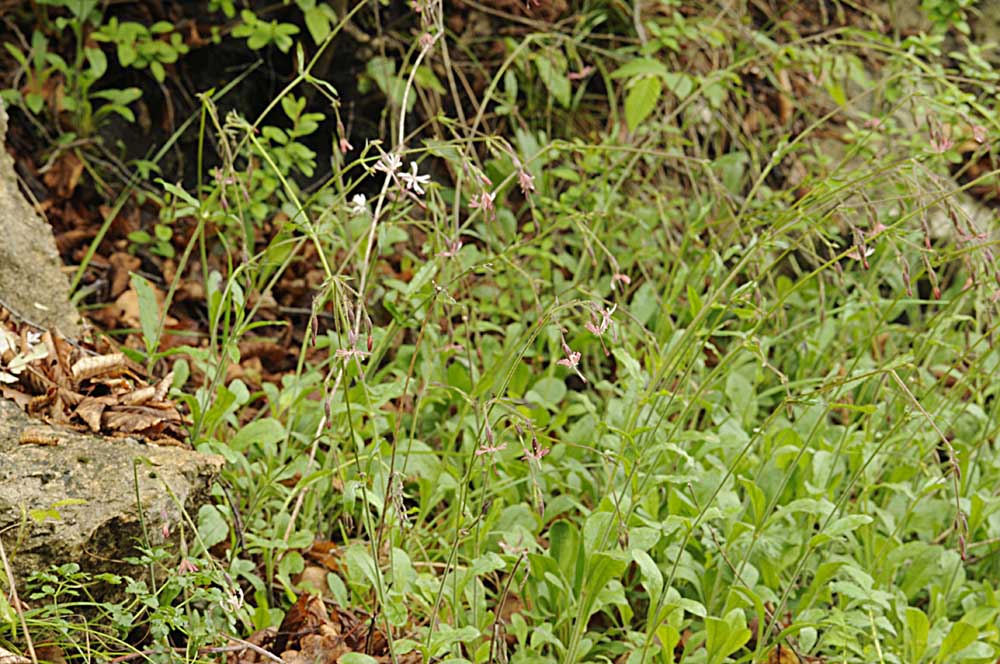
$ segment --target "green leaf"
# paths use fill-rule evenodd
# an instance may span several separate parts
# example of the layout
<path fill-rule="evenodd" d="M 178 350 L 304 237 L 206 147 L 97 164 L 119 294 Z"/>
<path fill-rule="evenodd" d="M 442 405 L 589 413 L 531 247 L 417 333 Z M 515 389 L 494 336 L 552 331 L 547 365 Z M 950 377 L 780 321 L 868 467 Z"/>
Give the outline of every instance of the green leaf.
<path fill-rule="evenodd" d="M 319 44 L 328 36 L 331 30 L 330 22 L 325 12 L 319 7 L 314 7 L 304 12 L 303 17 L 307 28 L 315 44 Z"/>
<path fill-rule="evenodd" d="M 953 661 L 952 656 L 971 644 L 975 642 L 978 636 L 978 631 L 974 626 L 962 621 L 953 624 L 951 629 L 943 641 L 934 661 L 939 664 Z"/>
<path fill-rule="evenodd" d="M 201 542 L 206 550 L 223 541 L 228 536 L 229 530 L 229 526 L 220 510 L 214 504 L 206 504 L 200 508 L 198 516 L 198 531 Z"/>
<path fill-rule="evenodd" d="M 651 605 L 656 605 L 662 592 L 663 584 L 663 580 L 661 571 L 653 560 L 645 551 L 634 549 L 630 551 L 632 558 L 639 568 L 642 579 L 642 584 L 649 596 L 649 601 Z"/>
<path fill-rule="evenodd" d="M 538 56 L 534 61 L 540 78 L 554 99 L 564 108 L 568 108 L 570 104 L 570 94 L 571 90 L 569 81 L 564 70 L 558 70 L 552 60 L 543 56 Z"/>
<path fill-rule="evenodd" d="M 851 532 L 861 526 L 872 522 L 872 517 L 865 515 L 850 515 L 839 518 L 810 539 L 810 546 L 814 547 L 841 535 Z"/>
<path fill-rule="evenodd" d="M 632 78 L 640 76 L 665 76 L 668 72 L 666 66 L 659 60 L 651 58 L 641 58 L 628 62 L 610 75 L 613 79 Z"/>
<path fill-rule="evenodd" d="M 265 451 L 284 439 L 285 435 L 284 426 L 276 419 L 269 417 L 248 423 L 229 442 L 230 447 L 238 451 L 244 451 L 254 443 L 259 443 Z"/>
<path fill-rule="evenodd" d="M 339 657 L 338 662 L 341 664 L 378 664 L 378 660 L 371 656 L 362 653 L 354 652 L 350 652 L 344 654 Z"/>
<path fill-rule="evenodd" d="M 655 107 L 662 93 L 663 84 L 661 79 L 657 77 L 645 77 L 637 80 L 629 87 L 625 102 L 625 116 L 627 125 L 630 131 L 634 131 L 650 114 Z"/>
<path fill-rule="evenodd" d="M 131 278 L 132 285 L 136 292 L 138 297 L 139 314 L 141 330 L 143 335 L 147 353 L 151 355 L 159 344 L 159 310 L 154 288 L 149 281 L 139 275 L 132 273 Z"/>
<path fill-rule="evenodd" d="M 543 403 L 543 405 L 551 409 L 555 409 L 566 395 L 567 389 L 564 381 L 554 377 L 546 377 L 540 379 L 532 386 L 531 391 L 535 393 Z"/>
<path fill-rule="evenodd" d="M 693 90 L 695 86 L 693 78 L 686 74 L 678 72 L 671 72 L 664 75 L 664 81 L 668 89 L 676 95 L 680 99 L 685 99 Z"/>
<path fill-rule="evenodd" d="M 907 636 L 905 643 L 910 655 L 910 661 L 918 662 L 922 659 L 927 647 L 927 643 L 929 631 L 929 621 L 926 615 L 919 608 L 913 607 L 906 607 L 906 626 Z"/>
<path fill-rule="evenodd" d="M 740 609 L 734 609 L 722 619 L 711 617 L 706 618 L 706 646 L 709 664 L 719 664 L 745 644 L 751 638 L 751 632 L 745 625 L 745 617 Z"/>

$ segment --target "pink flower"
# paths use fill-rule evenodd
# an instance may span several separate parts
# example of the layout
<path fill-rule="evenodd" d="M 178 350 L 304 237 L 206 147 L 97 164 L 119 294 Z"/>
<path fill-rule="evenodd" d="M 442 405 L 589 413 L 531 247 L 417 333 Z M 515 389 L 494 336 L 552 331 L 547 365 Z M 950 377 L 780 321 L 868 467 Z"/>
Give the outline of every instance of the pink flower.
<path fill-rule="evenodd" d="M 455 239 L 447 244 L 447 248 L 443 251 L 439 252 L 438 256 L 446 258 L 452 258 L 456 256 L 463 245 L 463 241 Z"/>
<path fill-rule="evenodd" d="M 953 142 L 946 136 L 941 135 L 931 140 L 931 148 L 932 152 L 939 154 L 945 153 L 953 146 Z"/>
<path fill-rule="evenodd" d="M 592 74 L 595 68 L 591 65 L 588 65 L 582 68 L 579 72 L 572 72 L 567 75 L 567 79 L 571 81 L 576 81 L 581 80 Z"/>
<path fill-rule="evenodd" d="M 342 153 L 346 154 L 354 149 L 352 144 L 348 140 L 344 135 L 339 138 L 339 148 Z"/>
<path fill-rule="evenodd" d="M 526 449 L 522 459 L 529 460 L 539 461 L 550 452 L 550 448 L 546 448 L 541 446 L 536 436 L 532 434 L 532 445 L 530 450 Z"/>
<path fill-rule="evenodd" d="M 521 166 L 518 170 L 518 179 L 520 188 L 524 196 L 527 197 L 529 193 L 535 191 L 534 177 Z"/>
<path fill-rule="evenodd" d="M 977 143 L 981 144 L 985 142 L 987 136 L 986 132 L 986 128 L 980 125 L 976 125 L 972 127 L 973 138 Z"/>
<path fill-rule="evenodd" d="M 564 351 L 567 357 L 557 361 L 557 364 L 571 368 L 584 383 L 588 382 L 585 377 L 579 370 L 578 365 L 581 358 L 581 353 L 577 351 L 572 351 L 564 341 L 562 344 Z"/>
<path fill-rule="evenodd" d="M 611 289 L 615 290 L 617 282 L 621 282 L 627 286 L 631 284 L 631 280 L 629 276 L 625 274 L 616 272 L 612 275 L 611 282 Z"/>
<path fill-rule="evenodd" d="M 502 451 L 506 449 L 507 445 L 505 442 L 497 446 L 489 445 L 485 445 L 476 450 L 475 454 L 476 458 L 485 454 L 491 454 L 496 453 Z"/>
<path fill-rule="evenodd" d="M 581 358 L 581 353 L 577 351 L 570 351 L 567 347 L 566 349 L 568 357 L 558 360 L 557 364 L 572 368 L 576 368 Z"/>
<path fill-rule="evenodd" d="M 609 309 L 602 309 L 595 304 L 592 308 L 591 314 L 592 322 L 588 322 L 584 327 L 597 336 L 602 336 L 604 332 L 608 329 L 612 321 L 612 316 L 617 307 L 617 303 Z"/>
<path fill-rule="evenodd" d="M 488 221 L 495 219 L 495 211 L 494 202 L 496 194 L 484 191 L 479 194 L 473 196 L 468 206 L 473 209 L 482 209 L 485 219 Z"/>
<path fill-rule="evenodd" d="M 184 574 L 191 573 L 199 571 L 198 566 L 188 558 L 183 558 L 179 564 L 177 570 L 178 574 Z"/>

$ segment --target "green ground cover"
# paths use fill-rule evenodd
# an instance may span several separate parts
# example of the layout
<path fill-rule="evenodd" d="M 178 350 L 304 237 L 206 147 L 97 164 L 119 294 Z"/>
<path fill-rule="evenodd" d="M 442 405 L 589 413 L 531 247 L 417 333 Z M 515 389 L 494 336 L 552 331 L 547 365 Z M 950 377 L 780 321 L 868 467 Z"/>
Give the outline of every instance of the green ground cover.
<path fill-rule="evenodd" d="M 156 169 L 157 152 L 127 163 L 131 188 L 159 205 L 159 219 L 130 236 L 130 249 L 150 267 L 169 257 L 174 269 L 158 285 L 168 298 L 190 281 L 202 286 L 204 327 L 176 344 L 138 283 L 142 320 L 133 356 L 157 373 L 175 370 L 174 396 L 190 412 L 192 445 L 227 458 L 216 502 L 191 516 L 182 569 L 158 569 L 159 583 L 121 579 L 127 599 L 78 615 L 90 579 L 65 566 L 38 576 L 23 617 L 36 642 L 58 643 L 67 658 L 100 660 L 140 651 L 149 660 L 214 660 L 217 648 L 279 624 L 310 586 L 381 634 L 382 651 L 345 653 L 344 661 L 529 662 L 996 662 L 1000 656 L 1000 459 L 997 384 L 996 140 L 1000 133 L 997 50 L 973 35 L 974 6 L 924 3 L 921 28 L 902 29 L 891 11 L 843 3 L 704 7 L 594 0 L 545 22 L 529 5 L 417 2 L 420 12 L 369 3 L 340 9 L 299 1 L 272 15 L 209 2 L 219 17 L 221 43 L 237 42 L 286 76 L 255 113 L 232 104 L 227 88 L 204 91 L 187 131 L 197 138 L 185 182 Z M 128 27 L 103 6 L 66 2 L 46 18 L 24 18 L 19 78 L 4 97 L 53 138 L 43 149 L 114 150 L 108 127 L 133 116 L 139 88 L 98 85 L 110 65 L 163 81 L 190 55 L 174 25 Z M 292 339 L 294 364 L 275 382 L 234 373 L 245 339 Z M 376 100 L 354 119 L 346 90 L 316 72 L 346 39 L 362 48 L 352 91 Z M 269 297 L 298 278 L 312 303 L 298 318 L 267 314 Z M 0 600 L 0 645 L 23 653 L 22 617 Z M 43 92 L 45 76 L 60 76 L 76 101 L 57 110 Z M 334 543 L 333 563 L 319 566 L 307 550 L 315 540 Z M 76 274 L 86 307 L 86 263 L 99 248 L 99 237 Z M 45 20 L 73 27 L 57 41 Z M 46 59 L 69 44 L 80 57 Z M 139 550 L 154 569 L 162 552 Z"/>

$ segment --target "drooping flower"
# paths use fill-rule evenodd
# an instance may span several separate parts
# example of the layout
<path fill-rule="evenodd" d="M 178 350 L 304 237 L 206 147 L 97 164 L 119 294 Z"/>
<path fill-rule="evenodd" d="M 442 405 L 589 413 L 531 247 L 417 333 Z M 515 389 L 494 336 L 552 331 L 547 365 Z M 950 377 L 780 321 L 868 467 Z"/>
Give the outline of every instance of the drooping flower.
<path fill-rule="evenodd" d="M 527 197 L 529 193 L 535 191 L 534 177 L 521 166 L 518 170 L 518 177 L 519 185 L 523 195 Z"/>
<path fill-rule="evenodd" d="M 611 283 L 611 289 L 615 291 L 617 282 L 621 282 L 627 286 L 631 284 L 631 279 L 628 275 L 621 273 L 616 273 L 612 274 Z"/>
<path fill-rule="evenodd" d="M 484 190 L 479 194 L 473 196 L 469 204 L 470 208 L 482 210 L 487 221 L 495 219 L 495 211 L 494 202 L 496 194 L 488 192 Z"/>
<path fill-rule="evenodd" d="M 579 351 L 573 351 L 563 340 L 562 344 L 563 350 L 567 357 L 557 360 L 557 364 L 571 368 L 584 383 L 587 382 L 586 378 L 580 371 L 578 367 L 579 362 L 582 356 Z"/>

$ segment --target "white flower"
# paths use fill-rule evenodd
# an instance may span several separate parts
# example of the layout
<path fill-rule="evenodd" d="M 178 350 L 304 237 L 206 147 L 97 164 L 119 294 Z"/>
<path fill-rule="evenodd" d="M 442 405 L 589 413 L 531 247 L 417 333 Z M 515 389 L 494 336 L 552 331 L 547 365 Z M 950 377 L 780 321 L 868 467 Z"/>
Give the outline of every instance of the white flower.
<path fill-rule="evenodd" d="M 377 171 L 383 172 L 391 176 L 395 176 L 402 165 L 402 159 L 394 153 L 383 153 L 379 161 L 374 168 Z"/>
<path fill-rule="evenodd" d="M 410 162 L 411 173 L 401 173 L 399 176 L 404 184 L 405 188 L 414 191 L 417 195 L 422 195 L 425 193 L 421 185 L 426 185 L 430 180 L 430 175 L 417 175 L 417 162 Z"/>
<path fill-rule="evenodd" d="M 350 213 L 360 216 L 365 215 L 369 212 L 366 197 L 364 194 L 357 194 L 351 198 Z"/>

